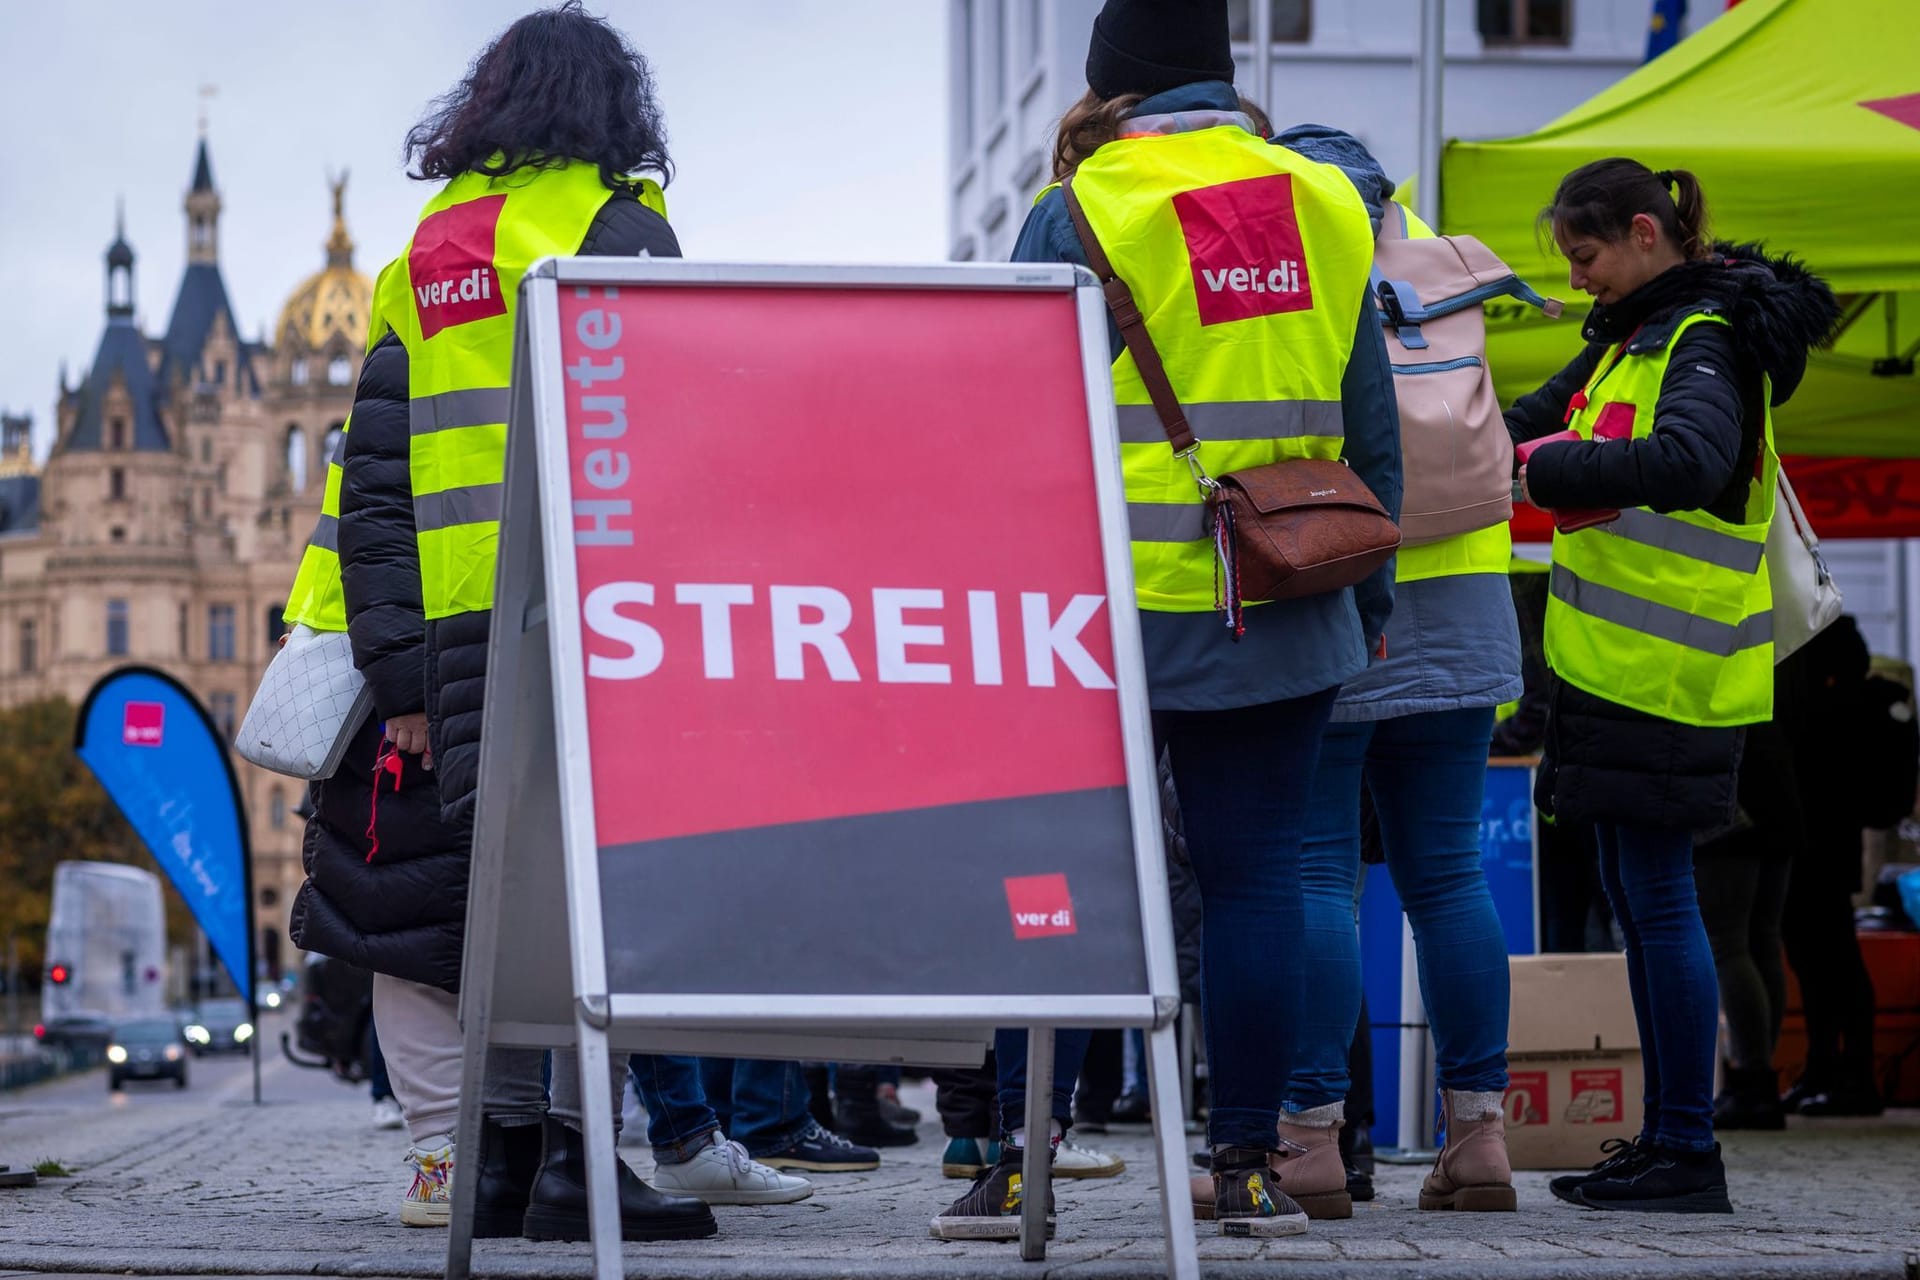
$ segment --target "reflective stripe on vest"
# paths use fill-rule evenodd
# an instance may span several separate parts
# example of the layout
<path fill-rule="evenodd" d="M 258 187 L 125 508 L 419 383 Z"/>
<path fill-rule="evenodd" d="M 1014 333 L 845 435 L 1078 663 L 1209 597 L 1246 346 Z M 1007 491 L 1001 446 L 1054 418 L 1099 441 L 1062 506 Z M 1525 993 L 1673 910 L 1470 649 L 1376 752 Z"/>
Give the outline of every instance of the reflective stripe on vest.
<path fill-rule="evenodd" d="M 1285 459 L 1340 457 L 1343 435 L 1340 390 L 1368 280 L 1372 243 L 1367 215 L 1345 174 L 1268 143 L 1235 125 L 1179 133 L 1130 136 L 1105 144 L 1079 166 L 1074 181 L 1089 222 L 1136 298 L 1200 446 L 1199 461 L 1214 476 Z M 1204 612 L 1215 607 L 1213 560 L 1200 492 L 1186 464 L 1175 457 L 1129 353 L 1123 350 L 1112 367 L 1138 602 L 1146 610 Z"/>
<path fill-rule="evenodd" d="M 1503 523 L 1417 546 L 1403 546 L 1395 556 L 1395 581 L 1408 582 L 1443 577 L 1487 573 L 1506 574 L 1512 558 L 1512 539 L 1510 525 Z M 1385 217 L 1400 219 L 1402 235 L 1408 239 L 1434 238 L 1435 232 L 1402 204 L 1394 202 L 1386 210 Z"/>
<path fill-rule="evenodd" d="M 1588 692 L 1648 714 L 1695 726 L 1735 726 L 1769 719 L 1773 695 L 1772 599 L 1764 548 L 1773 512 L 1777 467 L 1770 414 L 1764 424 L 1761 456 L 1740 523 L 1725 522 L 1701 510 L 1661 514 L 1642 508 L 1623 510 L 1618 521 L 1555 537 L 1545 637 L 1548 662 L 1560 677 Z M 1692 324 L 1726 322 L 1717 316 L 1698 314 L 1683 319 L 1661 351 L 1634 355 L 1616 346 L 1596 369 L 1569 425 L 1587 439 L 1644 439 L 1655 429 L 1654 412 L 1670 354 Z"/>
<path fill-rule="evenodd" d="M 519 282 L 527 267 L 542 256 L 576 254 L 598 212 L 614 194 L 601 182 L 597 165 L 573 163 L 552 169 L 525 168 L 497 179 L 470 172 L 452 180 L 426 206 L 397 270 L 381 279 L 378 301 L 407 350 L 409 365 L 409 459 L 425 616 L 430 620 L 491 608 L 499 524 L 503 498 L 510 373 Z M 636 198 L 664 216 L 664 199 L 654 182 L 636 182 Z"/>
<path fill-rule="evenodd" d="M 1581 578 L 1558 565 L 1550 577 L 1550 594 L 1579 613 L 1684 647 L 1718 657 L 1729 657 L 1758 645 L 1770 645 L 1773 637 L 1772 611 L 1749 615 L 1735 625 L 1720 622 Z"/>

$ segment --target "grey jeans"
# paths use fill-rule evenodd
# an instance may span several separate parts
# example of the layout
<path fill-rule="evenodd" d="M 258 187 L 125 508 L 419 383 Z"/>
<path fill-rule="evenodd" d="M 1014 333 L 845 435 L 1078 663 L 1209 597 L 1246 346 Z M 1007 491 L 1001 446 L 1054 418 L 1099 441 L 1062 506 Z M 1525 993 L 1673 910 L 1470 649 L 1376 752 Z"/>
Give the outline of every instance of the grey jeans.
<path fill-rule="evenodd" d="M 452 1136 L 457 1123 L 464 1039 L 457 1017 L 457 997 L 442 990 L 377 973 L 373 985 L 374 1016 L 394 1093 L 415 1143 Z M 554 1052 L 551 1105 L 543 1081 L 544 1050 L 495 1048 L 488 1051 L 484 1114 L 510 1123 L 534 1121 L 549 1113 L 576 1129 L 581 1127 L 578 1057 L 571 1049 Z M 620 1128 L 621 1099 L 627 1066 L 626 1055 L 615 1054 L 610 1077 L 615 1130 Z"/>

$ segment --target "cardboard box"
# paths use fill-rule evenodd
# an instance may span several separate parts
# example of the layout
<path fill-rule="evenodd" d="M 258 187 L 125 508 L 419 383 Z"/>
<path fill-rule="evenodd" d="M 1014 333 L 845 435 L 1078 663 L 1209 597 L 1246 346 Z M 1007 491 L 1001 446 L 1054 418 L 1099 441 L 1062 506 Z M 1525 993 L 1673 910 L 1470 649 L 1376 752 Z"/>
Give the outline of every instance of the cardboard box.
<path fill-rule="evenodd" d="M 1511 1001 L 1509 1040 L 1510 1083 L 1506 1097 L 1507 1147 L 1515 1169 L 1575 1169 L 1589 1167 L 1603 1157 L 1599 1146 L 1608 1138 L 1631 1138 L 1638 1133 L 1642 1117 L 1643 1076 L 1624 954 L 1602 953 L 1510 957 Z"/>

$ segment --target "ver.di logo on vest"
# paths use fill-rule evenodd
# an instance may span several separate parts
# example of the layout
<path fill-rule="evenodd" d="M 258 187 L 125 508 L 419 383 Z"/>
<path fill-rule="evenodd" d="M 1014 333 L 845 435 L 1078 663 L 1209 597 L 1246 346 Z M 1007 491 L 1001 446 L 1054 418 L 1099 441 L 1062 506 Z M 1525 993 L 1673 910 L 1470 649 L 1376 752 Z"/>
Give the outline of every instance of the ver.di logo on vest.
<path fill-rule="evenodd" d="M 445 329 L 505 314 L 507 306 L 494 262 L 498 221 L 507 197 L 503 194 L 483 197 L 444 209 L 423 219 L 418 225 L 408 257 L 409 282 L 413 289 L 423 338 L 430 338 Z"/>
<path fill-rule="evenodd" d="M 1313 305 L 1311 284 L 1295 208 L 1291 174 L 1282 173 L 1230 182 L 1176 194 L 1173 202 L 1189 252 L 1199 319 L 1203 326 L 1276 314 L 1310 310 Z"/>

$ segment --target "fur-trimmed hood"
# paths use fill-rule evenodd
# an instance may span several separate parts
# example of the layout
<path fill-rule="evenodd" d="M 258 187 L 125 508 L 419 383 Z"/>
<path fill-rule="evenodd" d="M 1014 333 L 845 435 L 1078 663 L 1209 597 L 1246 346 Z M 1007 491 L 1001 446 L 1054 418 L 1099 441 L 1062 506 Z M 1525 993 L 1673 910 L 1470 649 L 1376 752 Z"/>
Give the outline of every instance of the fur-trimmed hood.
<path fill-rule="evenodd" d="M 1809 351 L 1826 344 L 1841 311 L 1829 286 L 1790 255 L 1771 256 L 1757 243 L 1716 242 L 1711 256 L 1669 269 L 1617 303 L 1593 308 L 1582 331 L 1589 342 L 1613 344 L 1639 331 L 1645 345 L 1657 345 L 1685 317 L 1705 311 L 1728 318 L 1741 358 L 1771 379 L 1773 405 L 1785 403 L 1802 380 Z"/>

